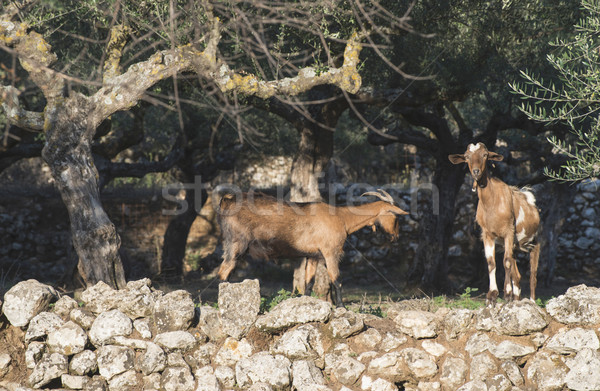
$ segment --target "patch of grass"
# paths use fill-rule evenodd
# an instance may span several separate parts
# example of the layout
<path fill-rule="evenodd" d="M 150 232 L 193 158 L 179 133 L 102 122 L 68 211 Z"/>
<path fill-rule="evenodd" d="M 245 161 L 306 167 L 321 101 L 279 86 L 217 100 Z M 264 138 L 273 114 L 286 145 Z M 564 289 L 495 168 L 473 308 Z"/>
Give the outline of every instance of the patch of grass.
<path fill-rule="evenodd" d="M 473 297 L 473 293 L 478 291 L 478 288 L 466 287 L 463 293 L 461 293 L 457 299 L 450 299 L 445 296 L 436 296 L 432 298 L 433 303 L 431 304 L 435 308 L 440 308 L 444 307 L 454 309 L 466 309 L 475 310 L 481 308 L 485 306 L 485 300 L 477 299 Z"/>
<path fill-rule="evenodd" d="M 291 298 L 300 296 L 300 294 L 296 292 L 293 293 L 282 288 L 276 293 L 268 297 L 261 297 L 260 313 L 262 314 L 271 311 L 275 306 L 283 301 Z"/>

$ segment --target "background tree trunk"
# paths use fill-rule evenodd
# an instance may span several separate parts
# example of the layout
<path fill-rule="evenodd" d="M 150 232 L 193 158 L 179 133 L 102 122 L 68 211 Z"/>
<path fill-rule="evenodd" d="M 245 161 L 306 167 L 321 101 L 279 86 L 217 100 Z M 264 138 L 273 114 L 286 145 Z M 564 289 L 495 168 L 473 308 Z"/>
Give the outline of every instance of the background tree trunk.
<path fill-rule="evenodd" d="M 291 177 L 290 200 L 294 202 L 302 202 L 321 201 L 321 196 L 319 186 L 319 180 L 333 153 L 333 131 L 316 127 L 305 127 L 300 130 L 300 143 L 292 164 Z M 315 278 L 314 292 L 330 301 L 330 282 L 324 262 L 319 262 Z M 306 259 L 304 258 L 294 272 L 293 289 L 301 293 L 305 292 L 305 275 Z"/>
<path fill-rule="evenodd" d="M 437 166 L 434 172 L 432 195 L 434 206 L 425 208 L 423 216 L 420 221 L 420 240 L 416 251 L 415 260 L 409 280 L 421 285 L 421 289 L 427 293 L 434 292 L 451 292 L 453 288 L 448 278 L 448 245 L 452 231 L 452 227 L 455 217 L 455 203 L 457 195 L 463 181 L 464 173 L 461 166 L 454 166 L 447 162 L 437 160 Z M 439 205 L 435 205 L 436 197 L 439 201 Z M 439 196 L 434 193 L 438 192 Z"/>
<path fill-rule="evenodd" d="M 102 281 L 116 289 L 124 288 L 127 283 L 119 254 L 120 238 L 113 224 L 101 205 L 98 183 L 98 172 L 94 165 L 90 145 L 95 129 L 88 119 L 89 110 L 86 99 L 74 97 L 67 100 L 56 115 L 56 123 L 50 126 L 46 134 L 46 144 L 42 152 L 42 157 L 49 166 L 58 189 L 69 214 L 73 243 L 79 257 L 78 269 L 86 284 L 90 286 Z"/>

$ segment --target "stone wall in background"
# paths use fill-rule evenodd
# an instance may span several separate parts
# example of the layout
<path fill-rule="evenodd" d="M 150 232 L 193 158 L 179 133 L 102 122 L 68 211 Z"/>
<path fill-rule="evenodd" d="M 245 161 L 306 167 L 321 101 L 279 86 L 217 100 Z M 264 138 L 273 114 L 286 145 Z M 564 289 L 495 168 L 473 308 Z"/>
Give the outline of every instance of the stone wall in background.
<path fill-rule="evenodd" d="M 544 310 L 527 299 L 490 309 L 432 308 L 432 301 L 410 300 L 393 303 L 385 308 L 385 318 L 332 307 L 328 302 L 305 296 L 284 300 L 265 313 L 261 313 L 260 287 L 256 279 L 234 284 L 224 283 L 219 286 L 218 308 L 196 304 L 187 291 L 179 290 L 166 293 L 153 288 L 150 280 L 129 281 L 126 289 L 115 291 L 102 282 L 87 289 L 76 299 L 60 295 L 52 288 L 33 280 L 20 282 L 7 292 L 0 303 L 5 322 L 0 329 L 0 391 L 26 391 L 34 389 L 204 391 L 240 390 L 357 391 L 521 390 L 600 390 L 600 289 L 581 285 L 570 288 L 565 294 L 550 300 Z"/>

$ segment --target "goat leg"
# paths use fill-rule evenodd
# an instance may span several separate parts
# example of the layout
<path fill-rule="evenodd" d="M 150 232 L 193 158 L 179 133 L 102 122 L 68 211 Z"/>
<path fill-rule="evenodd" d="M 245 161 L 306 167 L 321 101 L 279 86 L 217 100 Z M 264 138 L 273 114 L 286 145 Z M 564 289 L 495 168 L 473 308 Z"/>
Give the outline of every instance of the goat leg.
<path fill-rule="evenodd" d="M 342 283 L 337 280 L 335 280 L 331 282 L 331 286 L 332 298 L 337 308 L 341 307 L 345 308 L 345 307 L 342 300 Z"/>

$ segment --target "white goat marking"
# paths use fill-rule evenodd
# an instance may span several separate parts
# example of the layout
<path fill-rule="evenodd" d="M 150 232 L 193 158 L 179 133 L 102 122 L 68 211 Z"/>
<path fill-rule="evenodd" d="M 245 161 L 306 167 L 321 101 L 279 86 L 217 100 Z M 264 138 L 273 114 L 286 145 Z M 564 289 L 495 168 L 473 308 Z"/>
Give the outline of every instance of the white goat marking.
<path fill-rule="evenodd" d="M 506 290 L 505 294 L 508 295 L 510 295 L 512 292 L 512 283 L 510 283 L 506 285 Z"/>
<path fill-rule="evenodd" d="M 517 234 L 517 238 L 518 242 L 520 242 L 527 236 L 526 233 L 525 227 L 523 227 L 521 231 L 518 233 Z"/>
<path fill-rule="evenodd" d="M 496 279 L 496 267 L 489 272 L 489 290 L 492 291 L 498 291 L 498 289 Z"/>
<path fill-rule="evenodd" d="M 516 296 L 520 296 L 520 287 L 516 286 L 514 288 L 514 295 Z"/>
<path fill-rule="evenodd" d="M 528 191 L 523 191 L 522 189 L 522 192 L 525 196 L 527 200 L 527 201 L 530 205 L 535 206 L 536 201 L 535 197 L 532 192 Z"/>
<path fill-rule="evenodd" d="M 495 253 L 495 246 L 496 245 L 492 244 L 488 246 L 487 243 L 484 247 L 485 255 L 487 259 L 489 259 L 493 257 Z M 495 272 L 495 269 L 494 270 Z"/>
<path fill-rule="evenodd" d="M 470 152 L 474 152 L 478 150 L 481 146 L 479 142 L 478 144 L 474 145 L 475 144 L 469 144 L 468 148 Z"/>
<path fill-rule="evenodd" d="M 517 218 L 516 223 L 517 226 L 523 222 L 524 222 L 525 216 L 525 214 L 522 206 L 520 206 Z"/>

